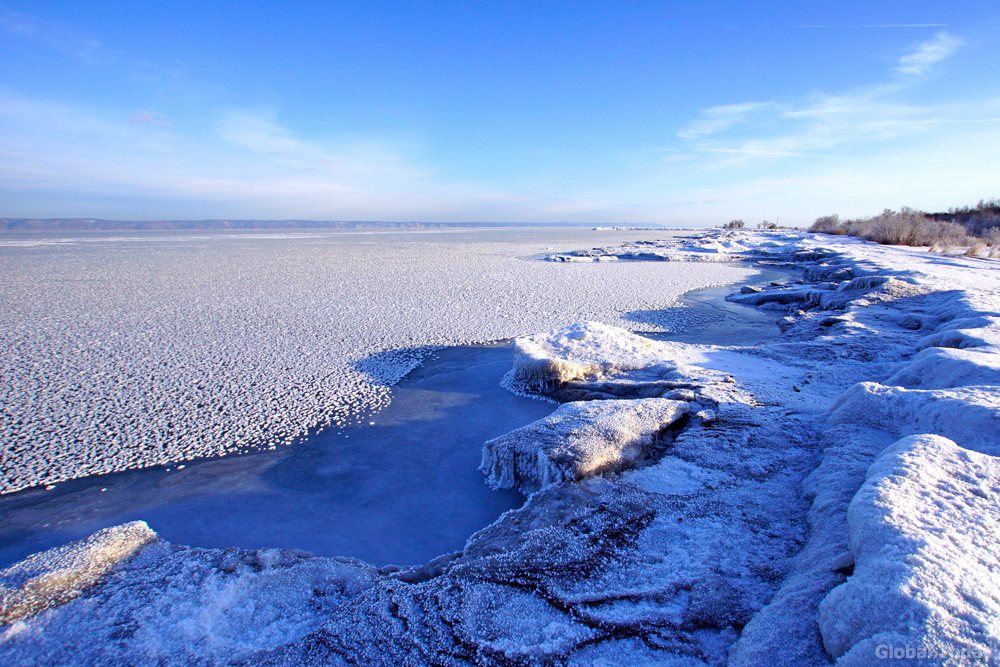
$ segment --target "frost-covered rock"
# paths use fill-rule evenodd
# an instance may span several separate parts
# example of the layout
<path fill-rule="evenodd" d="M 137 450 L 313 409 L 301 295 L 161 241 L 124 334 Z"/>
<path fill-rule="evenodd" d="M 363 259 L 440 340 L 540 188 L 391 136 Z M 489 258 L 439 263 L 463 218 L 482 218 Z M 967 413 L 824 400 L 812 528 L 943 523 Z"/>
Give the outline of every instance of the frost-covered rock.
<path fill-rule="evenodd" d="M 616 472 L 635 466 L 660 445 L 673 439 L 672 427 L 675 431 L 690 409 L 686 402 L 655 398 L 631 400 L 601 400 L 563 404 L 550 416 L 487 442 L 484 446 L 481 470 L 486 474 L 489 485 L 497 489 L 516 489 L 530 493 L 564 481 L 577 481 L 609 472 Z"/>
<path fill-rule="evenodd" d="M 906 664 L 925 664 L 920 659 L 931 658 L 935 664 L 993 664 L 1000 652 L 1000 557 L 996 549 L 1000 526 L 1000 462 L 990 456 L 964 450 L 945 438 L 929 434 L 906 437 L 885 450 L 870 468 L 868 478 L 851 503 L 849 513 L 850 547 L 854 557 L 854 572 L 847 582 L 834 589 L 821 605 L 819 617 L 825 648 L 844 666 L 875 664 L 877 658 L 894 657 L 911 658 Z"/>

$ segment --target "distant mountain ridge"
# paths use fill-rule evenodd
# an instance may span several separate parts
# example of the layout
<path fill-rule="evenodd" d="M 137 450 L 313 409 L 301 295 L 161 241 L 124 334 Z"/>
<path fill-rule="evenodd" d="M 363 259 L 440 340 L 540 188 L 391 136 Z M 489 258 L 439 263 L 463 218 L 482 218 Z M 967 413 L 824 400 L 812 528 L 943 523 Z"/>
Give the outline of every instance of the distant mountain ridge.
<path fill-rule="evenodd" d="M 431 222 L 334 221 L 294 220 L 171 220 L 137 221 L 110 220 L 91 218 L 54 218 L 46 219 L 24 218 L 0 218 L 0 230 L 15 232 L 50 231 L 142 231 L 165 230 L 263 230 L 286 229 L 430 229 L 508 227 L 593 227 L 596 223 L 516 223 L 461 222 L 455 223 Z"/>

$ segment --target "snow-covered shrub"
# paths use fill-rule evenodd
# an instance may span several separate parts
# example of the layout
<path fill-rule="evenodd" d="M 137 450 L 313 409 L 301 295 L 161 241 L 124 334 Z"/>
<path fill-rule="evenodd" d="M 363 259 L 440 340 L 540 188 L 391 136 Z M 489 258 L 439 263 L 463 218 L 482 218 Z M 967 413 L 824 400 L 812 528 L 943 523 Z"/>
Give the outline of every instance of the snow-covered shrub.
<path fill-rule="evenodd" d="M 846 230 L 840 225 L 839 215 L 834 214 L 817 218 L 815 222 L 809 227 L 808 231 L 814 233 L 822 233 L 838 235 L 846 234 Z"/>
<path fill-rule="evenodd" d="M 856 236 L 877 243 L 891 245 L 930 246 L 937 244 L 943 246 L 968 246 L 972 242 L 964 227 L 956 223 L 937 220 L 927 214 L 903 206 L 899 212 L 887 208 L 878 216 L 840 221 L 837 215 L 821 217 L 809 228 L 809 232 Z"/>

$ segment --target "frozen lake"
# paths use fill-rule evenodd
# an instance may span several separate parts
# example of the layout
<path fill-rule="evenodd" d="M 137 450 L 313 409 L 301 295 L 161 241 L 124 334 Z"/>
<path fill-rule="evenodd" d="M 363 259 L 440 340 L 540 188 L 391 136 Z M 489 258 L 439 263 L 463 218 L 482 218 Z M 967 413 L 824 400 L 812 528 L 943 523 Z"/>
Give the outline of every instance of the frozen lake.
<path fill-rule="evenodd" d="M 111 525 L 141 518 L 169 541 L 208 547 L 282 547 L 361 558 L 377 564 L 416 564 L 461 547 L 467 537 L 522 501 L 519 495 L 489 491 L 477 469 L 482 442 L 546 415 L 555 406 L 511 395 L 498 385 L 511 360 L 505 347 L 469 346 L 590 318 L 662 337 L 720 344 L 747 344 L 776 333 L 772 318 L 721 301 L 729 284 L 758 274 L 750 268 L 714 263 L 551 263 L 524 259 L 545 252 L 665 236 L 661 233 L 547 229 L 460 232 L 188 234 L 6 237 L 0 246 L 6 302 L 4 363 L 12 378 L 4 397 L 5 489 L 30 488 L 0 497 L 0 566 Z M 445 350 L 414 369 L 434 345 L 467 345 Z M 300 441 L 299 436 L 325 426 L 321 433 Z M 703 287 L 682 303 L 681 294 Z"/>
<path fill-rule="evenodd" d="M 551 413 L 553 405 L 507 393 L 498 383 L 511 364 L 507 347 L 447 348 L 392 389 L 392 403 L 362 425 L 328 431 L 294 445 L 256 453 L 189 462 L 183 469 L 159 467 L 89 477 L 68 482 L 47 493 L 43 490 L 0 497 L 0 568 L 31 553 L 125 522 L 141 518 L 168 541 L 207 547 L 297 548 L 323 555 L 354 556 L 376 564 L 417 564 L 462 547 L 469 536 L 524 500 L 518 493 L 490 491 L 478 470 L 483 442 Z"/>

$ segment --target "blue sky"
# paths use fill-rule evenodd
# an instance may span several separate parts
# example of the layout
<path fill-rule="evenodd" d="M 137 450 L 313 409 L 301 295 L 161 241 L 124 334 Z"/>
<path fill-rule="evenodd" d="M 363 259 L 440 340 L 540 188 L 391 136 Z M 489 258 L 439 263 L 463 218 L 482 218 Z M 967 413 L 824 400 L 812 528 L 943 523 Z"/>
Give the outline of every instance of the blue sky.
<path fill-rule="evenodd" d="M 123 219 L 282 218 L 373 220 L 625 222 L 707 226 L 737 218 L 803 224 L 823 214 L 860 215 L 905 205 L 936 210 L 1000 195 L 1000 4 L 993 2 L 840 2 L 817 8 L 808 3 L 662 2 L 404 3 L 0 2 L 0 215 L 7 217 L 99 217 Z"/>

